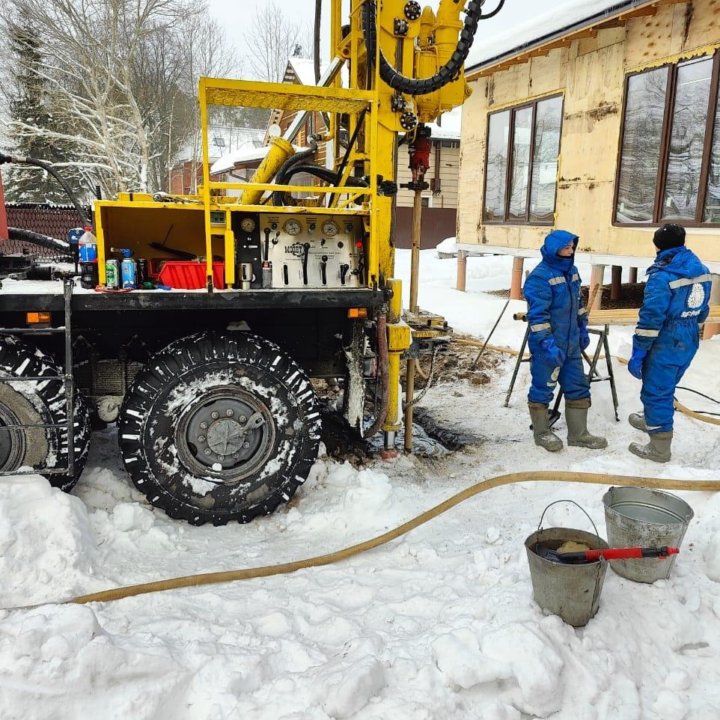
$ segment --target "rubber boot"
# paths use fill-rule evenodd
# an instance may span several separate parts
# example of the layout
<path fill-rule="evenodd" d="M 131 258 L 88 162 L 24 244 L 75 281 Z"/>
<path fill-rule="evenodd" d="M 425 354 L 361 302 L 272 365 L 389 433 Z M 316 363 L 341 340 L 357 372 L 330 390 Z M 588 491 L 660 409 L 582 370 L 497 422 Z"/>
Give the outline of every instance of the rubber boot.
<path fill-rule="evenodd" d="M 671 458 L 671 446 L 673 435 L 673 431 L 653 433 L 649 435 L 649 443 L 645 445 L 638 443 L 630 443 L 629 448 L 630 452 L 641 458 L 651 460 L 655 462 L 662 463 L 668 462 Z"/>
<path fill-rule="evenodd" d="M 562 440 L 556 435 L 552 431 L 549 426 L 548 406 L 540 403 L 528 403 L 529 412 L 531 417 L 533 433 L 535 444 L 545 449 L 550 452 L 557 452 L 563 448 Z"/>
<path fill-rule="evenodd" d="M 591 435 L 587 429 L 587 417 L 589 408 L 591 403 L 589 398 L 574 400 L 566 400 L 565 406 L 567 427 L 568 427 L 568 445 L 583 447 L 590 449 L 602 449 L 607 447 L 607 441 L 605 437 Z"/>
<path fill-rule="evenodd" d="M 647 433 L 648 431 L 644 415 L 644 413 L 631 413 L 628 417 L 628 421 L 631 426 L 636 429 Z"/>

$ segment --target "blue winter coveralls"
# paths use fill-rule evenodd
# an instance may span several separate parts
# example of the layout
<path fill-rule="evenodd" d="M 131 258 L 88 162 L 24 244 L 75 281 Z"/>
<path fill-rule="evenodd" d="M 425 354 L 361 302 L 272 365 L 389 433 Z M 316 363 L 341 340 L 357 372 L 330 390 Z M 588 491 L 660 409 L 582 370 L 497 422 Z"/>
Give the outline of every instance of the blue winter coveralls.
<path fill-rule="evenodd" d="M 685 246 L 668 248 L 658 253 L 655 262 L 648 270 L 643 302 L 633 340 L 633 360 L 642 362 L 642 379 L 641 400 L 643 404 L 645 420 L 649 433 L 673 431 L 673 398 L 675 389 L 699 347 L 699 326 L 708 316 L 711 278 L 708 268 Z"/>
<path fill-rule="evenodd" d="M 578 271 L 574 264 L 574 251 L 571 257 L 561 257 L 556 254 L 571 241 L 577 248 L 578 236 L 564 230 L 555 230 L 546 236 L 541 252 L 543 259 L 527 278 L 524 288 L 524 294 L 528 304 L 529 344 L 531 355 L 531 385 L 528 395 L 528 402 L 549 405 L 558 380 L 567 400 L 578 400 L 590 397 L 590 387 L 583 368 L 581 351 L 590 343 L 587 328 L 587 312 L 580 295 L 581 282 Z"/>

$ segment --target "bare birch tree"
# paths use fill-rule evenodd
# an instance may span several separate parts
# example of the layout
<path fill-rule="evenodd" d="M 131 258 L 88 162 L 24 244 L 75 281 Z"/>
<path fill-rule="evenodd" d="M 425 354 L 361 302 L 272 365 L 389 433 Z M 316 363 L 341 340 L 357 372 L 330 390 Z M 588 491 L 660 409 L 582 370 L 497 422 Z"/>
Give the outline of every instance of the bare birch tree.
<path fill-rule="evenodd" d="M 312 49 L 311 32 L 300 23 L 289 22 L 280 7 L 274 2 L 270 2 L 255 13 L 250 31 L 246 35 L 247 54 L 245 59 L 247 67 L 257 79 L 273 82 L 282 82 L 289 57 L 296 56 L 308 57 Z"/>
<path fill-rule="evenodd" d="M 20 117 L 11 119 L 11 131 L 16 135 L 42 133 L 51 140 L 71 142 L 79 149 L 73 162 L 87 176 L 89 188 L 99 184 L 106 196 L 122 190 L 144 191 L 164 188 L 174 151 L 193 131 L 188 119 L 195 109 L 196 77 L 194 69 L 188 67 L 188 56 L 208 53 L 216 59 L 221 48 L 197 50 L 198 44 L 206 42 L 214 34 L 211 25 L 198 19 L 206 7 L 184 0 L 12 0 L 6 11 L 22 12 L 40 30 L 45 62 L 36 69 L 46 88 L 53 113 L 62 118 L 63 133 L 39 128 Z"/>

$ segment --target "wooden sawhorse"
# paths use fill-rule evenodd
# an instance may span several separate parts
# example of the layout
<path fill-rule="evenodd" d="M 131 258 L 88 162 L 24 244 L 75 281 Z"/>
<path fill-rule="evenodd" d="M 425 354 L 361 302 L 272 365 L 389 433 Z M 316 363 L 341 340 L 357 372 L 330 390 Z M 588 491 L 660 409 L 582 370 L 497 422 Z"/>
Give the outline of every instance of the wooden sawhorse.
<path fill-rule="evenodd" d="M 619 403 L 616 388 L 614 374 L 608 340 L 609 325 L 605 325 L 600 329 L 588 327 L 589 334 L 598 335 L 598 341 L 591 357 L 587 355 L 585 351 L 582 352 L 583 357 L 588 366 L 587 378 L 590 383 L 596 382 L 609 381 L 614 409 L 615 419 L 619 422 L 618 407 Z M 521 363 L 530 361 L 530 357 L 526 358 L 523 357 L 527 346 L 530 329 L 528 325 L 525 333 L 514 369 L 510 385 L 506 394 L 504 406 L 508 408 Z M 560 388 L 552 409 L 549 414 L 549 423 L 551 427 L 560 416 L 559 407 L 563 394 Z M 601 350 L 604 350 L 607 370 L 607 376 L 601 376 L 597 368 Z M 526 313 L 516 313 L 513 319 L 526 321 Z"/>

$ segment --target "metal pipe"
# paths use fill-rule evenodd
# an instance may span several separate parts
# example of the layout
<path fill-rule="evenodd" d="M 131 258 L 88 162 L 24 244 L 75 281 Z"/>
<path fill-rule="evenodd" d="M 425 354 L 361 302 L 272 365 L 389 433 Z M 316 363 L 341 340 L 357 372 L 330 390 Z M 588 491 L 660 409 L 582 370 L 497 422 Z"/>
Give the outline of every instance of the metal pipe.
<path fill-rule="evenodd" d="M 411 252 L 411 268 L 409 309 L 413 313 L 419 313 L 418 300 L 419 266 L 420 256 L 421 234 L 422 200 L 421 190 L 415 190 L 411 234 L 412 249 Z"/>

